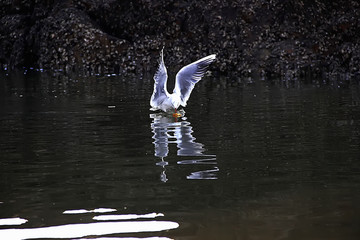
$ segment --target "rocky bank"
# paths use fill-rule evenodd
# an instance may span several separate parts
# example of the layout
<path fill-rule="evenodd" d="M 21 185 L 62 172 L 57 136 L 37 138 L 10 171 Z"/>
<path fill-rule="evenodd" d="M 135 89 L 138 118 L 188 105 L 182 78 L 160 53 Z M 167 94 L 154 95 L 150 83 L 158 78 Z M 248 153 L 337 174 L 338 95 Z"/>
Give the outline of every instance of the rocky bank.
<path fill-rule="evenodd" d="M 358 77 L 360 73 L 360 1 L 344 0 L 335 1 L 319 0 L 236 0 L 232 1 L 212 0 L 183 1 L 179 0 L 63 0 L 0 0 L 0 63 L 3 69 L 30 67 L 56 70 L 73 71 L 90 74 L 97 73 L 142 73 L 156 68 L 159 51 L 164 45 L 166 62 L 170 66 L 178 67 L 208 54 L 217 53 L 218 59 L 210 68 L 215 72 L 221 74 L 244 76 L 248 75 L 265 77 L 278 76 L 293 78 L 315 75 L 344 74 L 351 77 Z"/>

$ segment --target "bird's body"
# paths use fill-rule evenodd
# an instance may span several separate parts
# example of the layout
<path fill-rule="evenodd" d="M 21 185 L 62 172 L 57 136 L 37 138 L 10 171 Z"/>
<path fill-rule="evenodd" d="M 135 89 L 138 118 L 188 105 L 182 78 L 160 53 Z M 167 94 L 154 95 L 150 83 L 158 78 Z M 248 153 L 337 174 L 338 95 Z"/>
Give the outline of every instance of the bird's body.
<path fill-rule="evenodd" d="M 166 85 L 167 83 L 167 71 L 164 62 L 163 53 L 162 49 L 160 56 L 159 66 L 157 71 L 154 77 L 154 90 L 150 100 L 151 110 L 161 110 L 168 113 L 173 112 L 173 113 L 181 106 L 185 107 L 192 90 L 197 82 L 201 80 L 205 73 L 209 65 L 215 60 L 216 56 L 215 54 L 207 56 L 184 67 L 177 73 L 176 78 L 175 87 L 172 94 L 168 93 Z"/>

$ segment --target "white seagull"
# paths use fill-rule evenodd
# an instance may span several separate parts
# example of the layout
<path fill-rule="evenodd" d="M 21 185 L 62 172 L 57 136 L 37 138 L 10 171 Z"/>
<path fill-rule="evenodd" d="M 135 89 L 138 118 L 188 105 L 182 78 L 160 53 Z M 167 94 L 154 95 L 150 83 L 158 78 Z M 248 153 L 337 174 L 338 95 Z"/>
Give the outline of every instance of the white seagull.
<path fill-rule="evenodd" d="M 159 66 L 157 71 L 154 76 L 154 90 L 150 100 L 151 110 L 155 111 L 157 110 L 161 110 L 168 113 L 172 112 L 176 114 L 176 111 L 180 105 L 185 107 L 187 102 L 194 87 L 197 82 L 199 82 L 204 75 L 209 65 L 216 59 L 216 55 L 214 54 L 207 56 L 188 65 L 183 67 L 176 75 L 176 80 L 174 89 L 172 94 L 169 94 L 167 90 L 167 71 L 164 63 L 163 50 L 162 48 L 160 55 Z"/>

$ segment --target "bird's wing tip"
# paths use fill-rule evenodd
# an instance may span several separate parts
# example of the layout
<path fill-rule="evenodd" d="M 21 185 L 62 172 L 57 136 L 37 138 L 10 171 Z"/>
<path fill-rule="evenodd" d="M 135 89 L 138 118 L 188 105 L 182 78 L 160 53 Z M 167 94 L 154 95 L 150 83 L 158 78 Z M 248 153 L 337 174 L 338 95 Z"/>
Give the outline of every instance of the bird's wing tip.
<path fill-rule="evenodd" d="M 213 54 L 209 55 L 206 57 L 201 60 L 209 61 L 210 63 L 214 61 L 216 58 L 216 54 Z"/>
<path fill-rule="evenodd" d="M 212 54 L 207 57 L 213 60 L 216 59 L 216 54 Z"/>

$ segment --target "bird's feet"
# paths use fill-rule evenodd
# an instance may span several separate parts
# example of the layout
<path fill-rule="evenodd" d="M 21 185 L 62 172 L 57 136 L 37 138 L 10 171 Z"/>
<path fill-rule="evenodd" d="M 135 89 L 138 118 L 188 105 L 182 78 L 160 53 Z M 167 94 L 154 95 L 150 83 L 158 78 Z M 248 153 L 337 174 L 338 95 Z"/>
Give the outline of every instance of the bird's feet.
<path fill-rule="evenodd" d="M 178 110 L 175 108 L 175 113 L 173 113 L 173 117 L 177 118 L 182 116 L 182 114 L 176 111 Z"/>

